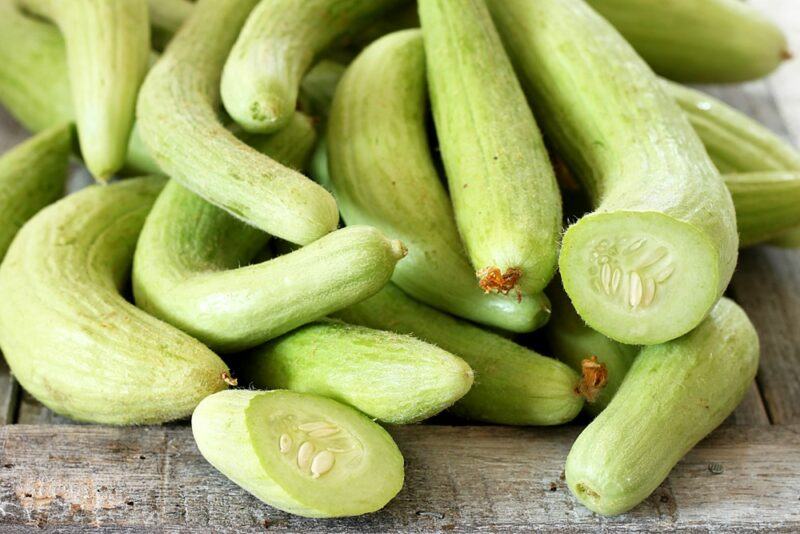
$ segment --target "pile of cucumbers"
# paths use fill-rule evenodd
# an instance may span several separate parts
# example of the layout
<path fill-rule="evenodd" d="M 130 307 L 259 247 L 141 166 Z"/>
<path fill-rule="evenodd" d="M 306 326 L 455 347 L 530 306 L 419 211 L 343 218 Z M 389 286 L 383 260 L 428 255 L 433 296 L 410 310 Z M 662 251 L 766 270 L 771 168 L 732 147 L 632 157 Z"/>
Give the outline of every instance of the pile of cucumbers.
<path fill-rule="evenodd" d="M 273 507 L 307 517 L 351 516 L 381 510 L 403 487 L 404 460 L 384 425 L 417 423 L 446 410 L 466 420 L 508 425 L 559 425 L 584 411 L 595 418 L 579 436 L 566 460 L 566 480 L 576 499 L 600 515 L 622 514 L 649 496 L 683 455 L 734 411 L 756 374 L 760 349 L 756 332 L 742 309 L 724 296 L 743 245 L 800 242 L 800 153 L 775 135 L 719 101 L 675 82 L 737 82 L 766 75 L 790 56 L 784 34 L 747 4 L 732 0 L 153 0 L 0 0 L 0 103 L 35 135 L 0 158 L 0 347 L 18 383 L 50 409 L 79 421 L 117 425 L 157 424 L 189 417 L 198 447 L 208 461 L 231 480 Z M 73 156 L 79 156 L 99 183 L 61 198 Z M 543 356 L 516 338 L 549 350 L 559 359 Z M 547 342 L 525 335 L 543 327 Z"/>

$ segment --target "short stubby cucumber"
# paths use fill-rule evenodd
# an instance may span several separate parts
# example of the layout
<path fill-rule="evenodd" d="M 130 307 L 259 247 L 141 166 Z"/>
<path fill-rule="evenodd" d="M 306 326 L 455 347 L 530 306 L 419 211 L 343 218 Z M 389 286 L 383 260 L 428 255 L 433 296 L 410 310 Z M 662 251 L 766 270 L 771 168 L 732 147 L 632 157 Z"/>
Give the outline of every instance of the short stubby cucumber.
<path fill-rule="evenodd" d="M 756 172 L 724 175 L 726 184 L 732 195 L 736 209 L 738 230 L 740 235 L 740 246 L 753 245 L 780 236 L 790 230 L 800 227 L 800 172 L 775 171 L 771 172 Z"/>
<path fill-rule="evenodd" d="M 200 0 L 163 55 L 148 75 L 140 93 L 137 111 L 142 138 L 160 167 L 173 179 L 211 203 L 249 224 L 278 237 L 300 244 L 309 243 L 334 230 L 338 223 L 338 211 L 332 196 L 322 187 L 295 171 L 278 163 L 242 142 L 224 127 L 218 117 L 220 74 L 225 60 L 249 12 L 258 0 Z"/>
<path fill-rule="evenodd" d="M 150 32 L 147 0 L 21 0 L 21 5 L 40 15 L 50 18 L 57 24 L 65 39 L 71 91 L 74 104 L 78 134 L 82 154 L 88 168 L 97 179 L 104 182 L 124 165 L 131 130 L 135 114 L 135 107 L 139 88 L 147 70 L 150 51 Z"/>
<path fill-rule="evenodd" d="M 301 80 L 316 56 L 336 40 L 406 0 L 305 0 L 301 2 L 294 0 L 261 0 L 251 13 L 229 55 L 222 74 L 221 87 L 222 102 L 230 116 L 247 131 L 258 133 L 270 133 L 278 130 L 288 121 L 295 109 Z"/>
<path fill-rule="evenodd" d="M 440 150 L 446 172 L 456 220 L 467 254 L 484 290 L 528 295 L 542 292 L 555 272 L 561 231 L 561 199 L 551 163 L 534 117 L 483 0 L 419 0 L 419 9 L 424 38 L 429 90 Z"/>
<path fill-rule="evenodd" d="M 556 425 L 568 422 L 575 418 L 584 404 L 584 399 L 577 392 L 581 378 L 564 363 L 538 354 L 503 337 L 414 301 L 394 285 L 390 284 L 375 296 L 336 313 L 336 317 L 349 323 L 415 336 L 462 358 L 472 369 L 475 375 L 473 387 L 450 409 L 454 413 L 467 419 L 507 425 Z"/>
<path fill-rule="evenodd" d="M 54 412 L 82 421 L 107 424 L 155 424 L 186 417 L 204 397 L 225 388 L 230 373 L 221 359 L 199 342 L 128 303 L 120 292 L 126 288 L 136 241 L 147 213 L 164 183 L 163 178 L 135 178 L 107 186 L 94 186 L 73 194 L 41 211 L 22 228 L 13 242 L 0 269 L 0 346 L 15 378 L 30 393 Z"/>
<path fill-rule="evenodd" d="M 702 321 L 726 288 L 736 264 L 738 247 L 734 206 L 723 181 L 683 113 L 664 90 L 659 80 L 611 25 L 580 0 L 489 0 L 492 12 L 547 133 L 558 151 L 586 188 L 596 210 L 568 228 L 563 239 L 559 263 L 563 284 L 578 313 L 592 328 L 620 342 L 631 344 L 655 344 L 683 335 Z"/>
<path fill-rule="evenodd" d="M 449 407 L 468 392 L 473 382 L 473 371 L 463 360 L 442 349 L 409 336 L 333 321 L 323 321 L 304 326 L 245 354 L 237 375 L 241 383 L 267 389 L 283 389 L 320 395 L 351 405 L 372 418 L 391 424 L 408 424 L 426 419 Z"/>
<path fill-rule="evenodd" d="M 720 83 L 739 82 L 763 77 L 777 68 L 782 61 L 791 57 L 786 38 L 778 26 L 766 18 L 755 8 L 740 0 L 587 0 L 589 4 L 608 20 L 626 39 L 657 73 L 678 81 L 701 83 Z"/>
<path fill-rule="evenodd" d="M 549 315 L 549 303 L 543 298 L 525 298 L 520 301 L 513 295 L 493 294 L 485 295 L 476 283 L 474 271 L 465 255 L 455 222 L 450 201 L 432 160 L 425 125 L 426 102 L 425 61 L 421 32 L 417 30 L 406 30 L 383 37 L 368 47 L 348 68 L 336 92 L 328 127 L 328 161 L 323 150 L 316 155 L 312 175 L 333 190 L 345 221 L 349 224 L 372 224 L 390 236 L 399 238 L 408 246 L 409 256 L 394 269 L 393 281 L 412 296 L 432 306 L 474 321 L 516 332 L 531 331 L 545 322 Z"/>
<path fill-rule="evenodd" d="M 568 455 L 565 472 L 568 486 L 579 501 L 593 511 L 605 515 L 616 515 L 631 509 L 650 495 L 667 476 L 676 463 L 696 444 L 720 424 L 738 405 L 756 375 L 759 357 L 758 337 L 746 314 L 733 302 L 723 298 L 701 324 L 686 336 L 660 345 L 645 347 L 635 360 L 625 380 L 610 404 L 579 436 Z"/>
<path fill-rule="evenodd" d="M 15 147 L 0 157 L 0 261 L 2 260 L 10 244 L 22 225 L 43 208 L 59 199 L 63 194 L 68 174 L 68 167 L 72 144 L 72 125 L 64 124 L 47 130 Z"/>
<path fill-rule="evenodd" d="M 323 397 L 280 390 L 265 392 L 261 391 L 231 390 L 209 396 L 200 403 L 192 417 L 192 431 L 199 450 L 206 460 L 228 478 L 264 502 L 283 511 L 306 517 L 337 517 L 359 515 L 380 510 L 401 490 L 404 479 L 404 460 L 392 438 L 385 430 L 355 409 Z"/>

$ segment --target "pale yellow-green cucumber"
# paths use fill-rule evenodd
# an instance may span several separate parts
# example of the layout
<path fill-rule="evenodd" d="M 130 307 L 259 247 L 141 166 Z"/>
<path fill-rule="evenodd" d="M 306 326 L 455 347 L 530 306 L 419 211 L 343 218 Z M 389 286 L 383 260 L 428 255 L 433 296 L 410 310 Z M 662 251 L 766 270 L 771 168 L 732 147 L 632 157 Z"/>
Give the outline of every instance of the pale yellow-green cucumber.
<path fill-rule="evenodd" d="M 163 49 L 169 41 L 191 14 L 194 6 L 192 2 L 188 0 L 147 0 L 149 12 L 149 16 L 153 45 L 159 49 Z"/>
<path fill-rule="evenodd" d="M 759 344 L 756 332 L 746 315 L 734 302 L 723 298 L 697 328 L 681 338 L 659 345 L 645 347 L 636 358 L 617 394 L 604 410 L 577 438 L 567 458 L 565 471 L 567 484 L 579 501 L 593 511 L 605 515 L 616 515 L 626 512 L 648 497 L 663 481 L 675 465 L 691 448 L 719 425 L 736 408 L 755 377 L 759 358 Z"/>
<path fill-rule="evenodd" d="M 548 154 L 532 112 L 483 0 L 419 0 L 419 11 L 423 31 L 429 90 L 438 140 L 456 220 L 468 256 L 483 289 L 527 296 L 542 292 L 555 273 L 561 229 L 561 200 Z"/>
<path fill-rule="evenodd" d="M 563 239 L 559 263 L 563 284 L 578 313 L 591 327 L 613 339 L 630 344 L 657 344 L 685 334 L 701 322 L 726 289 L 736 264 L 738 245 L 734 207 L 730 194 L 691 125 L 654 74 L 616 30 L 581 0 L 488 0 L 492 13 L 544 128 L 556 149 L 586 188 L 595 210 L 568 228 Z"/>
<path fill-rule="evenodd" d="M 781 236 L 800 227 L 800 171 L 791 172 L 785 171 L 773 171 L 724 175 L 726 184 L 732 195 L 737 215 L 737 225 L 740 236 L 740 246 L 743 247 L 767 241 Z"/>
<path fill-rule="evenodd" d="M 152 204 L 164 184 L 164 178 L 135 178 L 107 186 L 93 185 L 42 210 L 23 227 L 14 240 L 0 268 L 0 346 L 14 376 L 25 389 L 54 412 L 82 421 L 109 424 L 156 424 L 188 416 L 204 397 L 227 387 L 228 369 L 222 360 L 201 343 L 128 303 L 120 292 L 126 288 L 137 237 Z"/>
<path fill-rule="evenodd" d="M 199 450 L 206 460 L 228 478 L 265 503 L 292 514 L 308 517 L 337 517 L 359 515 L 380 510 L 401 490 L 404 479 L 404 460 L 392 438 L 384 429 L 356 410 L 335 401 L 314 395 L 279 390 L 269 391 L 230 390 L 212 395 L 201 402 L 192 416 L 192 431 Z"/>

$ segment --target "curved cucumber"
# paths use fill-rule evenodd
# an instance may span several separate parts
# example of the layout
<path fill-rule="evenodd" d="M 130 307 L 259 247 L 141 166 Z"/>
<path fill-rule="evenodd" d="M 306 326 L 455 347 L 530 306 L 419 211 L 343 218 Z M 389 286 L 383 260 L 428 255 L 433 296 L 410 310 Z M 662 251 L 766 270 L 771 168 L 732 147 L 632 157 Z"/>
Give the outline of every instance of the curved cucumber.
<path fill-rule="evenodd" d="M 333 321 L 327 321 L 307 325 L 253 350 L 246 355 L 239 376 L 241 381 L 266 389 L 285 389 L 324 396 L 352 406 L 374 419 L 393 424 L 408 424 L 426 419 L 449 407 L 468 392 L 473 382 L 473 372 L 463 360 L 437 347 L 411 337 Z"/>
<path fill-rule="evenodd" d="M 432 110 L 457 224 L 469 258 L 484 290 L 533 294 L 543 291 L 555 272 L 562 219 L 561 199 L 546 149 L 530 108 L 483 0 L 420 0 L 419 5 L 423 32 Z"/>
<path fill-rule="evenodd" d="M 762 77 L 776 69 L 782 61 L 790 57 L 786 37 L 778 27 L 747 3 L 736 0 L 586 0 L 616 28 L 657 73 L 678 81 L 701 83 L 718 83 L 739 82 Z"/>
<path fill-rule="evenodd" d="M 570 227 L 564 235 L 559 263 L 563 284 L 578 313 L 593 328 L 611 338 L 629 344 L 654 344 L 678 337 L 700 324 L 726 288 L 736 263 L 738 244 L 734 206 L 725 185 L 691 126 L 644 62 L 611 26 L 580 0 L 489 0 L 493 15 L 541 116 L 541 121 L 557 149 L 585 186 L 596 210 Z"/>
<path fill-rule="evenodd" d="M 252 10 L 224 66 L 221 84 L 222 101 L 230 116 L 247 131 L 258 133 L 269 133 L 280 129 L 288 121 L 295 109 L 301 79 L 317 55 L 340 37 L 398 5 L 405 0 L 305 0 L 301 2 L 294 0 L 263 0 Z"/>
<path fill-rule="evenodd" d="M 451 204 L 432 161 L 425 126 L 425 61 L 421 33 L 417 30 L 407 30 L 384 37 L 369 46 L 347 70 L 336 92 L 328 127 L 328 150 L 330 159 L 326 164 L 324 151 L 315 156 L 315 179 L 333 189 L 345 221 L 349 224 L 370 224 L 408 244 L 409 255 L 395 270 L 393 281 L 414 297 L 435 307 L 478 322 L 517 332 L 531 331 L 545 322 L 549 314 L 546 300 L 534 298 L 517 299 L 516 295 L 484 294 L 476 283 L 474 271 L 464 253 L 455 223 Z"/>
<path fill-rule="evenodd" d="M 58 199 L 62 196 L 68 175 L 68 167 L 72 144 L 72 126 L 68 124 L 49 129 L 15 147 L 0 157 L 0 260 L 2 260 L 14 237 L 23 225 L 40 210 Z"/>
<path fill-rule="evenodd" d="M 138 106 L 139 127 L 144 141 L 161 168 L 173 179 L 211 203 L 253 226 L 294 243 L 307 244 L 335 229 L 338 223 L 338 212 L 332 196 L 321 187 L 297 172 L 278 163 L 248 146 L 223 127 L 217 115 L 220 72 L 239 31 L 257 0 L 201 0 L 195 7 L 192 15 L 174 38 L 165 53 L 149 73 L 141 90 Z"/>
<path fill-rule="evenodd" d="M 136 100 L 140 85 L 147 70 L 150 51 L 150 36 L 147 4 L 145 0 L 21 0 L 21 5 L 40 15 L 50 18 L 57 24 L 65 38 L 70 83 L 81 150 L 87 167 L 98 180 L 104 182 L 123 166 L 135 113 Z"/>
<path fill-rule="evenodd" d="M 400 490 L 404 481 L 403 457 L 389 434 L 382 428 L 354 409 L 329 399 L 311 395 L 278 390 L 268 392 L 233 390 L 215 394 L 203 400 L 192 415 L 192 431 L 199 450 L 208 462 L 234 482 L 267 504 L 290 513 L 307 517 L 335 517 L 359 515 L 382 509 Z"/>
<path fill-rule="evenodd" d="M 81 421 L 109 424 L 142 424 L 159 423 L 188 416 L 201 399 L 226 387 L 227 368 L 220 358 L 196 340 L 149 315 L 127 302 L 120 292 L 126 285 L 136 241 L 148 211 L 164 183 L 162 178 L 131 179 L 109 186 L 93 186 L 66 198 L 41 211 L 20 230 L 0 268 L 0 345 L 15 377 L 25 389 L 53 411 Z"/>
<path fill-rule="evenodd" d="M 410 298 L 394 285 L 390 284 L 375 296 L 336 313 L 337 317 L 349 323 L 415 336 L 462 358 L 473 369 L 475 381 L 470 391 L 451 408 L 452 412 L 467 419 L 512 425 L 554 425 L 566 423 L 576 417 L 585 401 L 575 392 L 580 380 L 577 374 L 564 364 L 556 360 L 542 356 L 505 338 L 433 309 Z"/>
<path fill-rule="evenodd" d="M 726 184 L 732 195 L 736 209 L 740 241 L 742 247 L 762 242 L 779 236 L 787 231 L 800 226 L 800 172 L 762 172 L 758 173 L 730 174 L 724 176 Z"/>
<path fill-rule="evenodd" d="M 647 347 L 638 355 L 625 380 L 610 404 L 578 437 L 567 458 L 565 473 L 570 490 L 587 508 L 604 515 L 616 515 L 631 509 L 647 497 L 667 476 L 675 464 L 697 443 L 721 423 L 738 405 L 756 374 L 759 356 L 758 336 L 745 313 L 731 301 L 722 299 L 707 318 L 688 335 L 661 345 Z"/>

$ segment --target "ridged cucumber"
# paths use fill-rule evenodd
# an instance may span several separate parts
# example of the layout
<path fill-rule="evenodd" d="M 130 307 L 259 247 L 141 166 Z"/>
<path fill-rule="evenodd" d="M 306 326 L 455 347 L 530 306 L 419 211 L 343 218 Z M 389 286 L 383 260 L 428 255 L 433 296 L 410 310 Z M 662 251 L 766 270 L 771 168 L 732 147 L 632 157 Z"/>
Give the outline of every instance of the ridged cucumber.
<path fill-rule="evenodd" d="M 429 88 L 434 120 L 456 220 L 467 254 L 484 290 L 530 295 L 542 292 L 555 273 L 561 229 L 561 201 L 552 166 L 534 117 L 483 0 L 419 0 L 419 9 L 424 39 Z"/>
<path fill-rule="evenodd" d="M 408 424 L 426 419 L 449 407 L 468 392 L 473 382 L 473 371 L 463 360 L 435 346 L 408 336 L 332 321 L 325 321 L 306 325 L 245 354 L 237 376 L 242 383 L 266 389 L 285 389 L 324 396 L 352 406 L 374 419 L 393 424 Z"/>
<path fill-rule="evenodd" d="M 338 402 L 313 395 L 278 390 L 269 392 L 233 390 L 212 395 L 201 402 L 192 416 L 192 431 L 199 450 L 208 462 L 234 482 L 267 504 L 293 514 L 309 517 L 336 517 L 358 515 L 375 511 L 386 505 L 403 487 L 403 457 L 389 434 L 382 428 L 357 411 Z"/>
<path fill-rule="evenodd" d="M 676 463 L 697 443 L 721 423 L 739 404 L 756 374 L 759 357 L 758 337 L 746 314 L 733 302 L 723 298 L 699 327 L 685 336 L 661 345 L 645 347 L 635 360 L 625 380 L 610 404 L 579 436 L 568 455 L 565 472 L 568 486 L 579 501 L 593 511 L 605 515 L 616 515 L 631 509 L 647 497 L 667 476 Z"/>
<path fill-rule="evenodd" d="M 596 209 L 571 226 L 564 235 L 559 263 L 563 284 L 577 311 L 590 326 L 613 339 L 630 344 L 655 344 L 683 335 L 702 321 L 727 286 L 736 263 L 738 246 L 734 206 L 723 181 L 685 117 L 649 68 L 613 28 L 581 0 L 488 0 L 494 17 L 540 116 L 540 121 L 560 154 L 584 184 Z"/>
<path fill-rule="evenodd" d="M 787 231 L 800 226 L 800 172 L 755 172 L 751 173 L 724 175 L 726 184 L 732 195 L 736 209 L 741 247 L 763 242 L 781 235 Z"/>
<path fill-rule="evenodd" d="M 16 236 L 0 269 L 0 346 L 16 379 L 26 390 L 54 412 L 82 421 L 109 424 L 141 424 L 160 423 L 188 416 L 201 399 L 226 387 L 227 366 L 214 353 L 196 340 L 128 303 L 120 292 L 127 284 L 136 241 L 150 207 L 165 182 L 162 178 L 129 179 L 109 186 L 93 186 L 66 198 L 39 212 Z"/>
<path fill-rule="evenodd" d="M 421 33 L 417 30 L 406 30 L 383 37 L 367 48 L 348 68 L 336 92 L 328 127 L 329 178 L 323 152 L 317 154 L 315 178 L 333 190 L 345 221 L 349 224 L 371 224 L 408 245 L 409 255 L 395 270 L 393 281 L 415 298 L 440 309 L 482 323 L 517 332 L 531 331 L 545 322 L 549 314 L 549 304 L 542 298 L 523 298 L 520 303 L 515 295 L 484 294 L 476 282 L 474 271 L 464 253 L 448 196 L 432 161 L 425 126 L 426 101 L 425 60 Z"/>
<path fill-rule="evenodd" d="M 585 400 L 575 391 L 580 381 L 579 376 L 562 362 L 542 356 L 503 337 L 433 309 L 410 298 L 394 285 L 390 284 L 373 297 L 336 313 L 337 317 L 349 323 L 415 336 L 462 358 L 473 369 L 475 381 L 470 391 L 451 408 L 451 412 L 468 419 L 510 425 L 556 425 L 571 421 L 581 410 Z"/>

